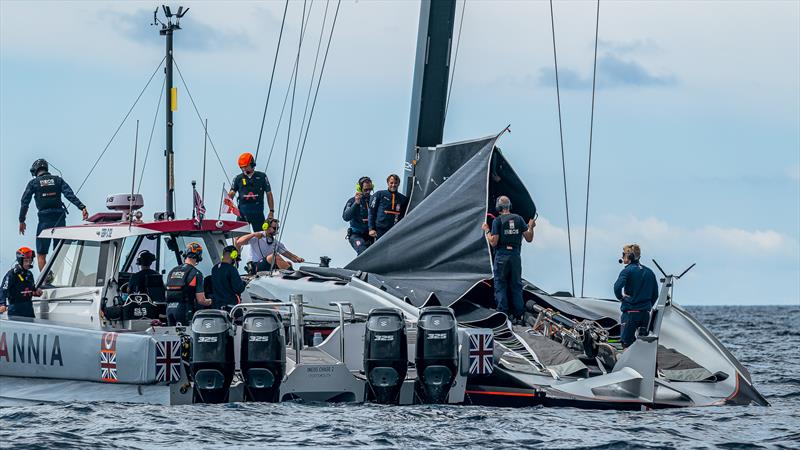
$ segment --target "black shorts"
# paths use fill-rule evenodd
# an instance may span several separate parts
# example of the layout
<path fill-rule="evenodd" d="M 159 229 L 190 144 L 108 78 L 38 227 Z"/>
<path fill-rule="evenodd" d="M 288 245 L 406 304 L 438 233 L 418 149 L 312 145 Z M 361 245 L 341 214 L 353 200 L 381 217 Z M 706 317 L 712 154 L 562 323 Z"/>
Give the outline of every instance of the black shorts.
<path fill-rule="evenodd" d="M 38 212 L 38 218 L 39 218 L 37 227 L 36 250 L 37 254 L 45 255 L 49 253 L 51 239 L 43 237 L 43 238 L 38 237 L 44 229 L 58 227 L 62 227 L 66 225 L 66 213 L 62 210 L 47 210 L 49 211 Z M 59 240 L 53 240 L 53 249 L 58 245 Z M 44 234 L 49 236 L 49 233 Z"/>

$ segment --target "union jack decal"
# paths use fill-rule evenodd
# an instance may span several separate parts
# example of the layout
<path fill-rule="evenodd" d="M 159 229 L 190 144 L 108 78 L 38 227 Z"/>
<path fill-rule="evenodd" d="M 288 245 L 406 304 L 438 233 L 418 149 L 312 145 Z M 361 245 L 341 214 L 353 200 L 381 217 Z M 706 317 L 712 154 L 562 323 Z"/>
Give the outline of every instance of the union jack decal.
<path fill-rule="evenodd" d="M 117 372 L 116 347 L 117 333 L 110 332 L 102 334 L 100 353 L 100 368 L 101 380 L 105 382 L 118 382 Z"/>
<path fill-rule="evenodd" d="M 493 354 L 493 335 L 490 331 L 486 333 L 477 333 L 469 335 L 470 344 L 469 361 L 469 375 L 487 375 L 492 373 L 494 361 Z"/>
<path fill-rule="evenodd" d="M 170 383 L 179 381 L 181 376 L 180 369 L 181 358 L 180 351 L 180 343 L 176 341 L 165 341 L 156 343 L 156 378 L 158 382 L 165 382 Z"/>

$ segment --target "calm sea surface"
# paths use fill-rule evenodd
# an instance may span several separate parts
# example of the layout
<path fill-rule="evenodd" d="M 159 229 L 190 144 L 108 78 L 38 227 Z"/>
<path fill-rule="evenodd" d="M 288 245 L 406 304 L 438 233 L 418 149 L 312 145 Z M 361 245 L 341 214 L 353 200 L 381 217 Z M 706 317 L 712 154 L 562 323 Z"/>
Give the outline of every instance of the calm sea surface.
<path fill-rule="evenodd" d="M 480 448 L 676 448 L 800 448 L 800 307 L 690 307 L 691 312 L 716 335 L 751 372 L 756 386 L 773 407 L 722 407 L 640 412 L 619 412 L 534 408 L 519 409 L 449 406 L 390 407 L 374 405 L 243 404 L 163 407 L 111 404 L 57 404 L 0 408 L 0 448 L 202 448 L 225 447 L 246 448 L 327 447 Z"/>

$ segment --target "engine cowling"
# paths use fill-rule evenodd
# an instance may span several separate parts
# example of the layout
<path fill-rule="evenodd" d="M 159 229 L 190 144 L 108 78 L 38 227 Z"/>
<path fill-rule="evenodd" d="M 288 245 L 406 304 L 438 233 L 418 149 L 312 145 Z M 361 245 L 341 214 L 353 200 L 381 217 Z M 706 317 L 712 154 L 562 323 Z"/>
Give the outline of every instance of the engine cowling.
<path fill-rule="evenodd" d="M 407 338 L 405 328 L 405 321 L 400 311 L 392 308 L 376 308 L 370 311 L 367 321 L 365 333 L 364 368 L 370 390 L 370 397 L 378 403 L 385 404 L 396 404 L 399 399 L 400 390 L 407 374 L 408 358 Z"/>
<path fill-rule="evenodd" d="M 450 308 L 438 306 L 422 308 L 417 324 L 416 356 L 415 360 L 417 372 L 416 389 L 419 397 L 423 403 L 446 403 L 457 373 L 458 365 L 458 345 L 457 322 L 453 312 Z"/>
<path fill-rule="evenodd" d="M 243 318 L 240 357 L 240 366 L 245 383 L 244 393 L 246 401 L 271 402 L 279 402 L 279 391 L 286 369 L 285 338 L 281 315 L 277 311 L 267 310 L 247 311 Z"/>
<path fill-rule="evenodd" d="M 192 322 L 192 361 L 190 366 L 194 385 L 194 401 L 202 403 L 223 403 L 228 401 L 228 396 L 235 366 L 231 323 L 226 314 L 218 310 L 203 310 L 196 313 Z"/>

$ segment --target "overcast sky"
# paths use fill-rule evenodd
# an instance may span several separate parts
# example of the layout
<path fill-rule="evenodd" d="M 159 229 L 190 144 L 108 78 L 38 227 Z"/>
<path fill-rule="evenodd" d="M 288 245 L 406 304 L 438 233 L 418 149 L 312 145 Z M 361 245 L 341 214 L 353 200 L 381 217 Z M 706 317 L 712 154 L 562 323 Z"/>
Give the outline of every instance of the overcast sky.
<path fill-rule="evenodd" d="M 800 304 L 800 3 L 793 1 L 602 2 L 600 7 L 599 52 L 585 286 L 586 295 L 611 297 L 622 244 L 639 242 L 646 265 L 654 258 L 675 273 L 696 261 L 697 265 L 675 288 L 676 301 L 685 304 Z M 17 212 L 32 160 L 47 157 L 76 190 L 163 56 L 163 39 L 151 24 L 155 2 L 32 2 L 0 1 L 0 186 L 0 268 L 11 267 L 15 248 L 34 244 L 35 211 L 28 215 L 28 235 L 17 235 Z M 341 210 L 358 176 L 371 175 L 381 189 L 386 175 L 403 170 L 419 9 L 417 1 L 343 1 L 284 236 L 288 249 L 309 259 L 328 254 L 339 267 L 355 256 L 345 240 Z M 547 291 L 571 289 L 549 10 L 548 2 L 467 1 L 444 140 L 474 139 L 512 126 L 499 145 L 533 195 L 541 214 L 534 244 L 523 248 L 523 274 Z M 184 3 L 191 8 L 175 37 L 176 58 L 229 176 L 235 174 L 238 153 L 255 151 L 284 2 L 210 2 Z M 556 1 L 554 9 L 559 66 L 576 289 L 580 291 L 595 15 L 595 2 Z M 129 190 L 136 120 L 140 120 L 140 169 L 164 76 L 159 72 L 79 195 L 93 213 L 102 210 L 106 194 Z M 291 1 L 259 158 L 278 196 L 286 146 L 286 117 L 279 131 L 272 160 L 266 165 L 297 50 L 303 1 Z M 203 132 L 186 91 L 176 75 L 179 97 L 175 138 L 178 215 L 190 216 L 191 180 L 202 177 Z M 301 56 L 290 151 L 293 155 L 326 3 L 307 1 L 310 18 Z M 163 208 L 163 108 L 155 129 L 142 188 L 147 216 Z M 214 217 L 225 175 L 209 148 L 206 203 Z M 327 30 L 336 3 L 329 3 Z M 80 215 L 72 213 L 67 222 L 78 223 Z"/>

